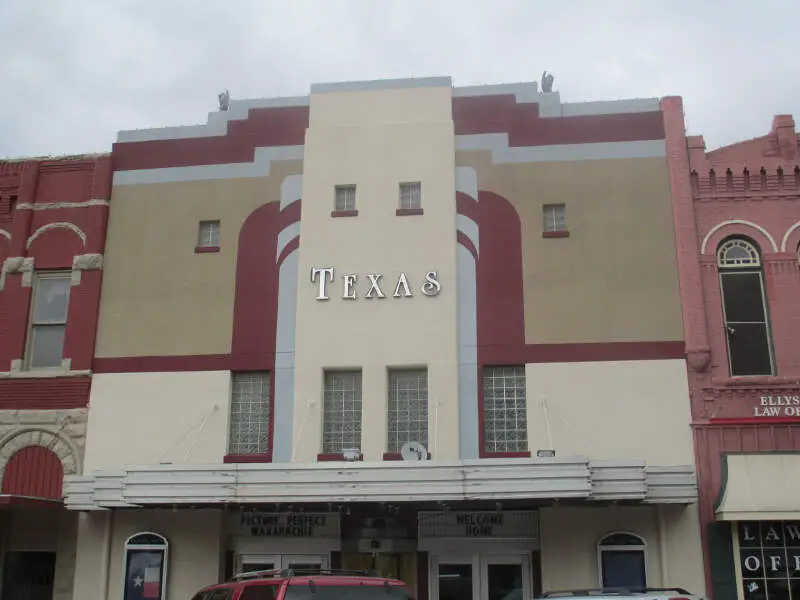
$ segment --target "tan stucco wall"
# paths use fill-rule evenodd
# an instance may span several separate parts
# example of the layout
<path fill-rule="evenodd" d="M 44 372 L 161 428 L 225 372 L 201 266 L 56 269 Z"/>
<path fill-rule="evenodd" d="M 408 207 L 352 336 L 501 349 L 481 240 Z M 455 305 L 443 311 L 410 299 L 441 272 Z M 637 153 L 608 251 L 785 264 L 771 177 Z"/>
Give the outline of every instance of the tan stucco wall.
<path fill-rule="evenodd" d="M 117 186 L 112 190 L 96 351 L 98 357 L 222 354 L 230 352 L 234 308 L 236 264 L 238 237 L 243 222 L 257 208 L 266 203 L 280 200 L 280 187 L 286 176 L 302 172 L 300 160 L 273 163 L 268 177 L 260 178 Z M 195 253 L 199 221 L 220 219 L 220 253 Z"/>
<path fill-rule="evenodd" d="M 547 425 L 549 421 L 552 446 L 559 456 L 589 455 L 593 460 L 644 460 L 650 465 L 694 465 L 693 444 L 690 426 L 691 417 L 685 361 L 681 360 L 527 364 L 526 369 L 528 412 L 529 446 L 532 451 L 549 447 Z"/>
<path fill-rule="evenodd" d="M 342 367 L 363 368 L 363 404 L 362 449 L 366 460 L 379 460 L 386 449 L 387 367 L 428 365 L 430 449 L 438 459 L 458 457 L 455 198 L 454 141 L 449 87 L 311 95 L 311 126 L 307 132 L 303 189 L 303 214 L 299 255 L 295 351 L 294 461 L 312 461 L 321 450 L 323 369 Z M 366 273 L 381 273 L 385 299 L 342 300 L 342 274 L 357 273 L 360 297 L 367 291 Z M 422 181 L 423 216 L 397 217 L 399 182 Z M 331 218 L 336 184 L 357 184 L 357 217 Z M 316 301 L 317 287 L 309 278 L 312 266 L 337 268 L 329 301 Z M 436 270 L 443 289 L 437 297 L 424 297 L 419 289 L 426 272 Z M 392 298 L 399 272 L 406 272 L 415 297 Z"/>
<path fill-rule="evenodd" d="M 458 152 L 457 166 L 472 166 L 477 170 L 479 189 L 498 193 L 514 205 L 520 217 L 522 231 L 526 341 L 536 343 L 682 340 L 682 321 L 667 165 L 665 159 L 598 160 L 491 165 L 488 152 Z M 569 238 L 549 239 L 542 238 L 542 204 L 566 204 L 566 225 L 570 233 Z"/>
<path fill-rule="evenodd" d="M 655 506 L 637 507 L 548 507 L 540 510 L 541 559 L 542 563 L 542 588 L 544 592 L 567 589 L 596 588 L 600 586 L 598 555 L 598 544 L 605 535 L 617 532 L 631 533 L 643 538 L 646 544 L 646 567 L 649 586 L 680 586 L 699 596 L 705 595 L 705 583 L 697 505 L 685 506 L 663 506 L 660 526 L 658 510 Z"/>
<path fill-rule="evenodd" d="M 94 377 L 90 399 L 91 406 L 85 457 L 85 473 L 97 469 L 115 469 L 131 464 L 157 464 L 161 462 L 188 463 L 221 463 L 227 448 L 229 407 L 230 403 L 230 373 L 226 371 L 204 372 L 100 374 Z"/>
<path fill-rule="evenodd" d="M 204 510 L 187 510 L 174 511 L 154 510 L 118 511 L 110 515 L 92 513 L 81 515 L 78 542 L 79 554 L 76 569 L 75 598 L 91 598 L 99 600 L 115 600 L 122 597 L 124 574 L 124 547 L 126 539 L 137 532 L 150 531 L 166 536 L 170 544 L 167 598 L 189 599 L 202 587 L 220 581 L 223 554 L 222 511 Z"/>

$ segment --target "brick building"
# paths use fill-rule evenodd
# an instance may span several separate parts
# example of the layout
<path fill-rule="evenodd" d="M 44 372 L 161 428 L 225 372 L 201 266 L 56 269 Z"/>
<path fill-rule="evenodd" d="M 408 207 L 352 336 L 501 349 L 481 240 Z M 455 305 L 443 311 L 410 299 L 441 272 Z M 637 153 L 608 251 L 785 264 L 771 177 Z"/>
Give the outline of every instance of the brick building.
<path fill-rule="evenodd" d="M 85 441 L 91 373 L 111 179 L 111 161 L 108 155 L 0 161 L 0 565 L 3 599 L 37 597 L 72 598 L 78 516 L 64 509 L 62 498 L 63 476 L 81 473 Z"/>
<path fill-rule="evenodd" d="M 80 514 L 76 568 L 76 598 L 113 599 L 149 578 L 172 598 L 189 598 L 197 588 L 238 570 L 309 564 L 374 568 L 405 579 L 420 600 L 503 598 L 568 587 L 628 584 L 681 585 L 704 594 L 690 410 L 664 120 L 658 98 L 570 104 L 533 83 L 459 88 L 446 78 L 314 85 L 307 97 L 234 101 L 200 125 L 121 132 L 113 150 L 114 176 L 83 475 L 67 476 L 66 504 Z"/>
<path fill-rule="evenodd" d="M 716 600 L 800 599 L 800 147 L 792 116 L 777 115 L 768 134 L 708 152 L 701 136 L 685 136 L 681 99 L 664 99 L 667 146 L 669 156 L 682 297 L 701 514 L 709 589 Z"/>

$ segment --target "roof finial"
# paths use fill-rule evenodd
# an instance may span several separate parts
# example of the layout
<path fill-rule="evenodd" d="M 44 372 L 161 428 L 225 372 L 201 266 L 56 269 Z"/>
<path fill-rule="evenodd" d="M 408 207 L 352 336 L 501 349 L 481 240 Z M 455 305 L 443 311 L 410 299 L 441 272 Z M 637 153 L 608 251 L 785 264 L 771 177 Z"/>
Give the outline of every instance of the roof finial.
<path fill-rule="evenodd" d="M 552 74 L 548 74 L 546 70 L 542 73 L 541 84 L 542 92 L 551 92 L 553 85 L 554 77 Z"/>
<path fill-rule="evenodd" d="M 223 92 L 218 94 L 219 110 L 222 111 L 228 111 L 230 106 L 230 95 L 227 89 Z"/>

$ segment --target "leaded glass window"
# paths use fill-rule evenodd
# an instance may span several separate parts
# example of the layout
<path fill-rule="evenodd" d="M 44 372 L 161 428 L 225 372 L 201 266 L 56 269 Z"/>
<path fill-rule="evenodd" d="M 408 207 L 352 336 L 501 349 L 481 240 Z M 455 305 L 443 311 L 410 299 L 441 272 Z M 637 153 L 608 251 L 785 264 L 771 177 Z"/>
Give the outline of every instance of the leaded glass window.
<path fill-rule="evenodd" d="M 362 400 L 362 371 L 343 371 L 326 371 L 323 404 L 323 454 L 339 454 L 350 449 L 361 450 Z"/>
<path fill-rule="evenodd" d="M 485 452 L 523 452 L 528 451 L 525 366 L 493 366 L 484 368 L 483 378 L 484 398 L 484 432 Z"/>
<path fill-rule="evenodd" d="M 258 454 L 267 453 L 269 448 L 270 377 L 268 372 L 244 372 L 233 374 L 230 421 L 229 454 Z"/>
<path fill-rule="evenodd" d="M 405 443 L 413 441 L 428 447 L 428 384 L 427 369 L 396 369 L 389 372 L 388 433 L 388 452 L 399 452 Z"/>

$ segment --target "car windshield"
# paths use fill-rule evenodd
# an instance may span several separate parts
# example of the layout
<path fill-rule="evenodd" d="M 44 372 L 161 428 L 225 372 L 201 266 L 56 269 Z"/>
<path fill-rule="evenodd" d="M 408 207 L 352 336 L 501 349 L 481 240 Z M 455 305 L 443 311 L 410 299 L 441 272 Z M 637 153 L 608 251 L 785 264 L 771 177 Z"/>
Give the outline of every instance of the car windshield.
<path fill-rule="evenodd" d="M 406 588 L 401 586 L 373 585 L 318 585 L 312 587 L 305 583 L 298 584 L 288 586 L 283 600 L 412 600 L 411 596 Z"/>

